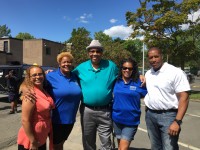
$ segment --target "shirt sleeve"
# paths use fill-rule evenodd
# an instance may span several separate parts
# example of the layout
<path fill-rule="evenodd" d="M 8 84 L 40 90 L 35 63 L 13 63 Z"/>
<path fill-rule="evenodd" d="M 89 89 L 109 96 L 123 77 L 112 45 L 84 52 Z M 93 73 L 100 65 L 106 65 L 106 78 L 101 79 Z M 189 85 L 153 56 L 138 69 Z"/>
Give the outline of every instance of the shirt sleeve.
<path fill-rule="evenodd" d="M 191 89 L 190 90 L 190 85 L 187 78 L 185 73 L 181 70 L 178 70 L 176 75 L 174 79 L 174 85 L 173 83 L 176 94 L 177 93 L 186 91 L 190 91 Z"/>

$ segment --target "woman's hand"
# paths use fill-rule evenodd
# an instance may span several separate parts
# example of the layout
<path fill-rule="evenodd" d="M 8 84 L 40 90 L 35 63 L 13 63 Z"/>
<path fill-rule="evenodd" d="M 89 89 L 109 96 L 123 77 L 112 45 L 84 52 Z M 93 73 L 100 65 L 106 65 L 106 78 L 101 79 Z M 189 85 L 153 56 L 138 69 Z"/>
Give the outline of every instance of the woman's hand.
<path fill-rule="evenodd" d="M 20 99 L 23 100 L 24 99 L 32 101 L 30 102 L 35 102 L 36 98 L 36 96 L 34 90 L 33 90 L 29 88 L 24 85 L 21 85 L 20 88 L 20 92 L 21 94 Z"/>
<path fill-rule="evenodd" d="M 30 150 L 38 150 L 39 144 L 39 142 L 35 140 L 36 141 L 33 141 L 30 145 Z"/>

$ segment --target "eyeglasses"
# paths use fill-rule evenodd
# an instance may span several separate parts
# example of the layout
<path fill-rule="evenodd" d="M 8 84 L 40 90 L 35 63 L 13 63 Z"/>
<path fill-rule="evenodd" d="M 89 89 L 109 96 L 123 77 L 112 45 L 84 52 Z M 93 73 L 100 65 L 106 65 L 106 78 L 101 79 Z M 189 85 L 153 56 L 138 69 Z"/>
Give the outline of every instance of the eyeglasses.
<path fill-rule="evenodd" d="M 127 70 L 128 69 L 130 71 L 134 70 L 132 69 L 134 68 L 126 67 L 122 67 L 122 70 Z"/>
<path fill-rule="evenodd" d="M 103 52 L 102 51 L 102 50 L 90 50 L 89 53 L 93 53 L 91 54 L 96 53 L 98 54 Z"/>
<path fill-rule="evenodd" d="M 35 78 L 37 77 L 35 76 L 42 77 L 43 77 L 43 73 L 36 73 L 29 76 Z"/>

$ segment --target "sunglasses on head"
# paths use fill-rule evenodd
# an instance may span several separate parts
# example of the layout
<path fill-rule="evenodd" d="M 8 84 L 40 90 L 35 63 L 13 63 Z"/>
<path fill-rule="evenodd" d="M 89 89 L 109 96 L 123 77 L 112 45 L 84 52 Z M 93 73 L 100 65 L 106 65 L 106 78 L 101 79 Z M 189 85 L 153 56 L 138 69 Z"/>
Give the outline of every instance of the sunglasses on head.
<path fill-rule="evenodd" d="M 122 70 L 126 70 L 129 69 L 127 70 L 132 71 L 134 69 L 130 67 L 122 67 Z"/>

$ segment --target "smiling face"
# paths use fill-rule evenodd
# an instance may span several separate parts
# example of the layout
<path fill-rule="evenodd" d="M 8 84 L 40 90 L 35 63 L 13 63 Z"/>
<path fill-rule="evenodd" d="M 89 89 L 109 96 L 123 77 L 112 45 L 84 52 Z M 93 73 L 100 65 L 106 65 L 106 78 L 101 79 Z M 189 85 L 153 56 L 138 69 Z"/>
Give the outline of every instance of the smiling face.
<path fill-rule="evenodd" d="M 151 66 L 153 67 L 154 71 L 158 71 L 162 66 L 163 64 L 162 55 L 160 51 L 161 50 L 155 49 L 150 49 L 148 52 L 148 59 Z"/>
<path fill-rule="evenodd" d="M 41 68 L 35 67 L 34 67 L 30 69 L 30 81 L 34 84 L 32 85 L 39 87 L 40 89 L 43 85 L 44 79 L 44 74 Z"/>
<path fill-rule="evenodd" d="M 62 58 L 59 63 L 60 70 L 64 75 L 69 74 L 72 69 L 73 65 L 72 67 L 72 61 L 69 57 L 65 56 L 63 57 Z"/>
<path fill-rule="evenodd" d="M 122 73 L 122 78 L 125 79 L 130 79 L 133 72 L 133 64 L 130 62 L 125 62 L 122 67 L 122 71 L 121 69 Z"/>
<path fill-rule="evenodd" d="M 103 51 L 100 49 L 96 48 L 92 48 L 88 50 L 88 53 L 91 60 L 92 64 L 97 65 L 100 63 L 102 57 Z"/>

